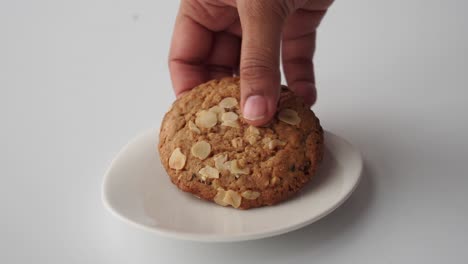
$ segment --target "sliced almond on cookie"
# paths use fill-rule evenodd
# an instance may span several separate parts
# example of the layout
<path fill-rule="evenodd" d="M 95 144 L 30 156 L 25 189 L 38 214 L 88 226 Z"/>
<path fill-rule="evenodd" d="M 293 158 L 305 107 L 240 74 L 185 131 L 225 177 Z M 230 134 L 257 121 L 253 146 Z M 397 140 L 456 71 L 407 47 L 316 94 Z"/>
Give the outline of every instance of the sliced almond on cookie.
<path fill-rule="evenodd" d="M 225 195 L 223 199 L 223 202 L 232 206 L 232 207 L 237 208 L 241 205 L 242 197 L 236 192 L 232 190 L 227 190 L 226 192 L 225 190 Z"/>
<path fill-rule="evenodd" d="M 274 176 L 270 181 L 270 185 L 275 185 L 280 182 L 280 179 L 278 177 Z"/>
<path fill-rule="evenodd" d="M 217 105 L 212 107 L 207 111 L 213 112 L 217 114 L 221 114 L 225 112 L 224 108 L 221 107 Z"/>
<path fill-rule="evenodd" d="M 233 97 L 227 97 L 220 101 L 219 105 L 220 107 L 230 109 L 238 105 L 237 99 Z"/>
<path fill-rule="evenodd" d="M 218 121 L 222 121 L 221 119 L 221 115 L 225 112 L 224 108 L 221 107 L 217 105 L 212 107 L 207 111 L 209 111 L 215 113 L 217 116 Z"/>
<path fill-rule="evenodd" d="M 221 114 L 221 119 L 223 122 L 230 121 L 236 121 L 238 119 L 238 115 L 236 113 L 232 112 L 226 112 Z"/>
<path fill-rule="evenodd" d="M 197 126 L 204 128 L 210 128 L 216 125 L 218 121 L 217 114 L 213 112 L 204 110 L 198 112 L 197 115 L 195 122 Z"/>
<path fill-rule="evenodd" d="M 237 160 L 233 160 L 228 162 L 228 170 L 234 175 L 249 174 L 250 172 L 249 168 L 240 168 Z"/>
<path fill-rule="evenodd" d="M 218 189 L 220 187 L 219 182 L 219 180 L 218 179 L 214 179 L 211 184 L 211 187 L 214 189 Z"/>
<path fill-rule="evenodd" d="M 250 135 L 246 137 L 246 140 L 250 143 L 248 144 L 253 145 L 257 142 L 258 136 L 252 135 Z"/>
<path fill-rule="evenodd" d="M 260 195 L 260 193 L 255 191 L 248 190 L 241 193 L 241 195 L 242 197 L 247 199 L 249 200 L 253 200 L 257 199 Z"/>
<path fill-rule="evenodd" d="M 229 204 L 225 202 L 224 203 L 224 199 L 226 195 L 226 191 L 224 189 L 220 188 L 218 188 L 217 191 L 217 193 L 213 199 L 215 203 L 216 203 L 222 206 L 226 206 Z"/>
<path fill-rule="evenodd" d="M 266 146 L 268 146 L 268 144 L 274 139 L 268 138 L 270 137 L 266 137 L 262 139 L 262 143 Z"/>
<path fill-rule="evenodd" d="M 201 132 L 197 126 L 196 126 L 194 122 L 190 120 L 188 123 L 188 126 L 189 130 L 198 134 L 202 133 Z"/>
<path fill-rule="evenodd" d="M 211 179 L 215 179 L 219 178 L 219 172 L 217 169 L 210 166 L 205 166 L 204 168 L 200 169 L 198 173 L 201 175 L 201 179 L 204 180 L 211 178 Z"/>
<path fill-rule="evenodd" d="M 169 167 L 176 170 L 180 170 L 184 168 L 186 161 L 186 156 L 181 152 L 180 148 L 176 148 L 172 153 L 169 159 Z"/>
<path fill-rule="evenodd" d="M 284 147 L 286 144 L 286 142 L 284 142 L 278 139 L 274 139 L 268 143 L 268 148 L 271 149 L 275 149 L 277 147 Z"/>
<path fill-rule="evenodd" d="M 196 157 L 202 160 L 203 160 L 208 157 L 211 152 L 211 146 L 208 142 L 204 141 L 198 141 L 192 146 L 191 150 L 191 154 Z"/>
<path fill-rule="evenodd" d="M 244 143 L 242 138 L 240 137 L 238 137 L 231 140 L 232 147 L 233 146 L 235 148 L 240 148 L 244 146 Z"/>
<path fill-rule="evenodd" d="M 213 159 L 215 163 L 215 167 L 220 171 L 226 169 L 226 165 L 225 164 L 227 159 L 227 155 L 226 154 L 222 154 L 214 157 Z"/>
<path fill-rule="evenodd" d="M 254 126 L 249 126 L 246 130 L 246 134 L 249 135 L 260 135 L 260 133 L 259 129 Z"/>
<path fill-rule="evenodd" d="M 297 112 L 291 109 L 284 109 L 280 111 L 278 115 L 278 119 L 281 121 L 291 125 L 298 125 L 301 121 L 300 117 L 298 116 Z"/>
<path fill-rule="evenodd" d="M 258 140 L 260 137 L 260 133 L 259 129 L 253 126 L 250 126 L 246 129 L 245 134 L 245 138 L 247 142 L 249 142 L 250 145 L 254 145 Z"/>
<path fill-rule="evenodd" d="M 236 128 L 239 128 L 240 126 L 238 122 L 239 121 L 225 121 L 220 125 L 224 126 Z"/>
<path fill-rule="evenodd" d="M 264 146 L 264 148 L 268 148 L 268 149 L 272 150 L 278 147 L 282 147 L 286 145 L 286 142 L 284 142 L 278 139 L 272 139 L 268 137 L 266 137 L 262 139 L 262 142 Z"/>

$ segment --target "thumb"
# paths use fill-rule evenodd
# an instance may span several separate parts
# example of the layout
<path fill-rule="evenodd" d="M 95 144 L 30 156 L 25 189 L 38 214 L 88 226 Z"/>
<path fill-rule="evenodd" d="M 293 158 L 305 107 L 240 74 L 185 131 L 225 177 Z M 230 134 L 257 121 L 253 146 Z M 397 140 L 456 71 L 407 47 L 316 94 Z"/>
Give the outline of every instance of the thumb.
<path fill-rule="evenodd" d="M 237 4 L 242 30 L 242 41 L 240 65 L 240 73 L 241 99 L 242 113 L 247 122 L 256 126 L 264 125 L 270 121 L 276 112 L 276 107 L 280 91 L 280 84 L 281 78 L 279 66 L 280 46 L 282 29 L 286 18 L 288 14 L 287 8 L 281 6 L 280 1 L 271 1 L 241 0 Z"/>

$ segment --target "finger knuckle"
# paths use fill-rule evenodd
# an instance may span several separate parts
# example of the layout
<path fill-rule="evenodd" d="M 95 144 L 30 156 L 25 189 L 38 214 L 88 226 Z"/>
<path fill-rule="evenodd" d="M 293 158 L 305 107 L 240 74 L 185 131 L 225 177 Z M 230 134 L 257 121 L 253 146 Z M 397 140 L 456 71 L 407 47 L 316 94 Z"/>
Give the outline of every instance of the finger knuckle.
<path fill-rule="evenodd" d="M 265 77 L 270 75 L 271 76 L 273 72 L 271 68 L 264 65 L 253 64 L 249 64 L 249 65 L 242 66 L 240 69 L 240 76 L 245 80 L 257 80 Z"/>
<path fill-rule="evenodd" d="M 279 74 L 279 69 L 272 63 L 266 59 L 262 59 L 261 57 L 251 57 L 243 60 L 242 64 L 240 68 L 240 76 L 245 80 L 258 80 L 264 78 L 270 78 L 274 77 Z"/>
<path fill-rule="evenodd" d="M 311 57 L 299 56 L 297 57 L 285 58 L 283 62 L 285 64 L 298 66 L 305 67 L 310 67 L 313 63 L 312 59 Z"/>
<path fill-rule="evenodd" d="M 282 0 L 278 1 L 264 0 L 245 0 L 244 2 L 246 13 L 249 17 L 257 18 L 266 14 L 271 13 L 276 15 L 281 18 L 285 18 L 292 12 L 294 4 L 293 6 L 292 2 L 294 1 Z"/>

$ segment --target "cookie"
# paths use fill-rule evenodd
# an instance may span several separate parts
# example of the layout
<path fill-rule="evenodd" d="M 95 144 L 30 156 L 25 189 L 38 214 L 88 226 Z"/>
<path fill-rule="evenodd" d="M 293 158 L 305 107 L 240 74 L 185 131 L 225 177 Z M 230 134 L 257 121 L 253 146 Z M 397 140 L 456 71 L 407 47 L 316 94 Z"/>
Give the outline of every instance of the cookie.
<path fill-rule="evenodd" d="M 265 127 L 252 127 L 242 118 L 240 110 L 240 91 L 238 78 L 225 78 L 220 80 L 213 80 L 196 87 L 175 101 L 163 120 L 159 138 L 159 150 L 161 161 L 171 180 L 178 188 L 205 200 L 212 201 L 220 205 L 243 209 L 272 205 L 287 199 L 301 190 L 314 175 L 322 159 L 324 146 L 323 131 L 317 118 L 311 110 L 303 104 L 302 100 L 285 87 L 282 87 L 277 113 L 272 121 Z"/>

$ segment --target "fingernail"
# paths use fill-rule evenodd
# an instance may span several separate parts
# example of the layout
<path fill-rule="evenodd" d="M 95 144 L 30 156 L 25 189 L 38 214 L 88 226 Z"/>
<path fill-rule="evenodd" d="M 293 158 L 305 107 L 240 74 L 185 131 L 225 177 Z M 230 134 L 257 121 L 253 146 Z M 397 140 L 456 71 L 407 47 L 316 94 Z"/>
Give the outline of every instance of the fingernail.
<path fill-rule="evenodd" d="M 267 112 L 267 101 L 265 97 L 258 95 L 248 96 L 244 105 L 243 114 L 244 118 L 253 121 L 262 119 L 266 116 Z"/>

